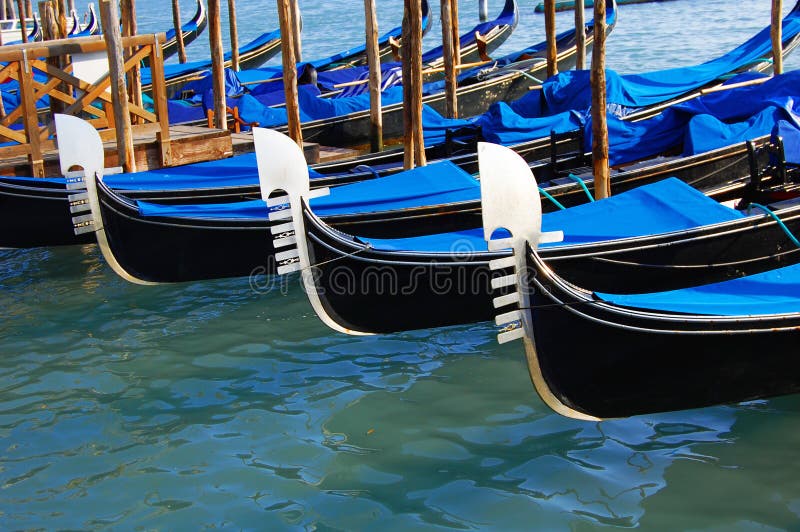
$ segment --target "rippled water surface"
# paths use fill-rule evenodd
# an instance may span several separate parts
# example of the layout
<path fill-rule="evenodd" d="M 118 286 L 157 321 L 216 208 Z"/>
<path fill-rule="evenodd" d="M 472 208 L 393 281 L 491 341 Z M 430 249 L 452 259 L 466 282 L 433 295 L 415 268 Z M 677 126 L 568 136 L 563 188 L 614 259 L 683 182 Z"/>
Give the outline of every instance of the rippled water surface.
<path fill-rule="evenodd" d="M 449 528 L 466 529 L 582 529 L 613 526 L 670 529 L 797 529 L 800 524 L 799 401 L 797 397 L 603 423 L 566 420 L 548 411 L 532 391 L 520 344 L 498 347 L 489 323 L 363 339 L 334 334 L 318 321 L 295 282 L 286 293 L 255 294 L 244 279 L 154 287 L 127 285 L 107 268 L 92 245 L 83 248 L 0 251 L 0 504 L 0 529 L 15 529 L 365 529 Z M 769 1 L 677 0 L 620 8 L 620 21 L 608 44 L 609 66 L 628 72 L 701 62 L 744 40 L 769 21 Z M 306 58 L 324 55 L 356 43 L 361 37 L 361 1 L 304 1 Z M 240 26 L 245 38 L 275 26 L 274 2 L 239 0 Z M 529 1 L 521 5 L 521 25 L 503 49 L 510 51 L 541 39 L 542 20 Z M 170 23 L 164 0 L 138 0 L 142 30 L 163 29 Z M 382 29 L 399 23 L 401 1 L 379 1 Z M 462 27 L 476 23 L 478 2 L 461 2 Z M 197 58 L 205 53 L 200 40 L 188 49 Z M 561 26 L 571 23 L 571 12 L 558 17 Z M 490 12 L 499 11 L 500 2 L 491 0 Z M 425 42 L 435 45 L 436 27 Z M 192 10 L 183 0 L 184 17 Z"/>

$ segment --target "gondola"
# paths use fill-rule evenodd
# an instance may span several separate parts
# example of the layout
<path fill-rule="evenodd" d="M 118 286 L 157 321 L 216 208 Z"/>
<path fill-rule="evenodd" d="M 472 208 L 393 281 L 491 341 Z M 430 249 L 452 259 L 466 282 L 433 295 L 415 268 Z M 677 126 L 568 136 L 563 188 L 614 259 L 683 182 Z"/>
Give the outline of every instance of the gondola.
<path fill-rule="evenodd" d="M 504 327 L 497 339 L 502 342 L 523 338 L 531 378 L 540 397 L 553 410 L 568 417 L 590 420 L 624 417 L 767 398 L 800 391 L 800 363 L 795 350 L 800 337 L 800 265 L 796 264 L 736 279 L 674 290 L 625 295 L 603 293 L 589 283 L 582 289 L 560 277 L 560 264 L 548 262 L 536 249 L 542 241 L 540 200 L 534 182 L 523 175 L 524 164 L 505 148 L 495 146 L 482 148 L 484 217 L 484 235 L 491 249 L 512 248 L 514 254 L 492 264 L 507 275 L 493 279 L 495 286 L 507 288 L 493 302 L 498 326 Z M 500 228 L 509 230 L 511 237 L 494 241 L 493 234 Z"/>
<path fill-rule="evenodd" d="M 365 66 L 343 67 L 350 60 L 360 63 L 365 49 L 361 46 L 330 57 L 297 64 L 298 76 L 306 81 L 301 83 L 301 89 L 310 89 L 311 102 L 305 101 L 301 93 L 301 113 L 311 107 L 335 105 L 346 101 L 347 111 L 333 113 L 342 114 L 353 110 L 351 97 L 368 93 L 369 68 Z M 255 114 L 264 115 L 261 110 L 283 108 L 285 104 L 282 66 L 274 66 L 229 73 L 231 86 L 235 95 L 231 95 L 227 102 L 228 107 L 238 110 L 242 118 Z M 496 19 L 477 25 L 460 36 L 460 64 L 478 64 L 477 60 L 492 52 L 510 36 L 517 24 L 518 17 L 516 0 L 507 0 L 502 11 Z M 170 121 L 175 124 L 192 123 L 207 119 L 206 111 L 214 106 L 211 96 L 210 78 L 203 77 L 182 87 L 180 99 L 170 99 Z M 443 48 L 439 46 L 422 53 L 423 83 L 432 83 L 443 78 L 442 58 Z M 385 62 L 382 89 L 389 89 L 400 83 L 401 62 Z M 427 2 L 423 2 L 423 27 L 426 32 L 430 24 Z M 253 122 L 263 123 L 267 126 L 284 124 L 285 120 L 278 120 L 274 123 L 265 123 L 262 115 Z M 383 46 L 390 48 L 394 45 L 388 38 Z M 435 85 L 431 90 L 440 93 L 441 88 Z"/>
<path fill-rule="evenodd" d="M 177 205 L 173 207 L 132 201 L 116 194 L 103 183 L 97 183 L 97 216 L 102 217 L 107 236 L 106 255 L 114 256 L 126 278 L 152 282 L 174 282 L 232 276 L 247 276 L 253 272 L 276 273 L 279 269 L 268 236 L 273 224 L 267 220 L 267 209 L 261 201 L 245 202 L 235 212 L 227 206 L 206 206 Z M 372 189 L 359 184 L 358 190 L 344 192 L 332 201 L 319 200 L 314 209 L 326 219 L 318 225 L 325 229 L 326 223 L 349 233 L 380 238 L 404 237 L 474 227 L 479 224 L 480 208 L 476 201 L 478 186 L 473 178 L 447 161 L 389 179 L 392 184 L 374 182 Z M 699 156 L 656 163 L 616 174 L 614 181 L 614 193 L 676 174 L 690 183 L 720 188 L 719 196 L 742 186 L 737 182 L 749 172 L 746 147 L 738 145 Z M 403 254 L 372 254 L 368 244 L 333 231 L 344 239 L 314 251 L 318 256 L 327 253 L 336 265 L 349 264 L 351 255 L 380 264 L 395 258 L 402 270 Z M 576 204 L 587 201 L 581 186 L 567 178 L 547 189 L 563 203 Z M 270 150 L 263 142 L 264 129 L 254 131 L 259 155 Z M 434 262 L 438 255 L 422 253 L 423 261 Z M 477 257 L 476 268 L 485 268 L 485 257 Z M 375 205 L 377 190 L 383 195 L 383 203 Z M 439 261 L 453 260 L 445 253 L 438 256 Z M 463 310 L 478 309 L 483 313 L 485 307 L 473 305 Z M 415 315 L 425 323 L 427 312 Z M 326 283 L 327 275 L 323 269 L 320 283 Z M 381 297 L 364 290 L 364 297 Z M 393 195 L 386 195 L 386 188 L 398 191 Z M 311 237 L 308 246 L 315 247 L 315 237 Z M 209 254 L 207 249 L 216 249 L 219 253 Z M 316 229 L 310 221 L 307 227 Z M 262 168 L 268 176 L 266 164 Z"/>
<path fill-rule="evenodd" d="M 89 3 L 87 17 L 88 19 L 84 25 L 73 26 L 73 33 L 70 34 L 70 37 L 84 37 L 98 34 L 100 31 L 100 27 L 93 3 Z M 73 11 L 73 17 L 77 16 Z M 77 21 L 79 19 L 75 18 L 73 19 Z"/>
<path fill-rule="evenodd" d="M 239 48 L 239 54 L 240 68 L 245 69 L 258 67 L 277 54 L 280 50 L 281 35 L 279 30 L 264 33 Z M 165 82 L 169 97 L 174 97 L 185 83 L 196 78 L 212 67 L 210 59 L 171 65 L 165 65 L 164 70 Z M 149 68 L 142 68 L 142 82 L 143 90 L 147 91 L 151 90 L 151 77 Z M 231 52 L 226 52 L 224 56 L 224 66 L 230 69 L 232 58 Z"/>
<path fill-rule="evenodd" d="M 207 19 L 205 6 L 202 0 L 197 0 L 197 5 L 195 14 L 189 21 L 181 26 L 184 46 L 187 46 L 195 40 L 205 30 L 207 23 Z M 162 47 L 164 60 L 174 55 L 178 52 L 178 44 L 175 29 L 171 27 L 166 33 L 166 40 Z"/>
<path fill-rule="evenodd" d="M 476 67 L 460 74 L 457 91 L 459 116 L 474 116 L 484 112 L 495 102 L 516 100 L 530 91 L 531 79 L 544 79 L 546 70 L 546 43 L 540 43 L 510 57 L 503 58 L 490 65 Z M 369 147 L 370 122 L 368 109 L 326 118 L 313 119 L 302 123 L 303 139 L 328 146 L 356 148 Z M 402 102 L 382 106 L 384 142 L 390 144 L 398 141 L 403 135 Z M 574 29 L 559 34 L 556 40 L 558 71 L 564 71 L 574 67 L 576 51 Z M 445 112 L 445 93 L 441 86 L 422 97 L 422 103 L 441 113 Z M 607 6 L 607 32 L 613 31 L 617 18 L 616 4 L 613 0 Z M 588 48 L 592 45 L 593 20 L 586 25 Z M 289 131 L 285 125 L 274 128 L 284 132 Z"/>
<path fill-rule="evenodd" d="M 783 231 L 782 224 L 790 231 L 800 231 L 800 206 L 795 202 L 778 206 L 773 214 L 782 221 L 780 225 L 770 214 L 756 210 L 749 217 L 709 199 L 745 195 L 764 201 L 775 198 L 750 187 L 746 169 L 722 164 L 696 184 L 706 181 L 708 198 L 675 181 L 657 182 L 674 175 L 668 164 L 659 173 L 650 168 L 636 179 L 633 171 L 626 181 L 652 184 L 620 194 L 625 186 L 615 186 L 613 199 L 586 205 L 548 215 L 548 225 L 564 224 L 573 229 L 567 242 L 541 248 L 542 256 L 570 281 L 585 283 L 600 290 L 620 292 L 671 288 L 702 280 L 732 278 L 800 260 L 800 251 Z M 479 230 L 465 230 L 414 238 L 371 238 L 355 223 L 331 216 L 324 221 L 309 208 L 302 209 L 303 227 L 297 230 L 298 247 L 304 247 L 314 274 L 310 289 L 317 293 L 324 322 L 343 332 L 380 333 L 477 322 L 491 319 L 491 262 L 505 259 L 508 253 L 489 251 L 482 243 Z M 654 195 L 672 197 L 684 209 L 697 207 L 697 211 L 678 212 L 653 200 Z M 649 223 L 632 224 L 625 211 L 653 212 Z M 689 168 L 683 160 L 684 172 L 699 172 L 700 166 Z M 710 156 L 706 164 L 722 154 L 723 150 Z M 395 317 L 387 321 L 383 310 Z"/>
<path fill-rule="evenodd" d="M 41 40 L 42 34 L 41 26 L 38 19 L 38 15 L 34 13 L 33 17 L 32 26 L 27 36 L 27 42 L 33 42 Z M 3 31 L 3 45 L 13 45 L 22 44 L 21 35 L 19 29 L 9 31 L 7 30 Z"/>
<path fill-rule="evenodd" d="M 18 229 L 5 232 L 0 245 L 9 246 L 63 245 L 91 241 L 90 234 L 77 238 L 72 234 L 67 197 L 70 193 L 64 188 L 64 179 L 42 179 L 1 177 L 0 182 L 0 201 L 3 205 L 0 216 L 5 227 Z M 257 173 L 254 158 L 252 154 L 232 159 L 174 169 L 166 169 L 154 174 L 176 172 L 169 187 L 142 179 L 136 173 L 118 180 L 115 189 L 132 198 L 160 202 L 223 202 L 258 197 Z M 360 180 L 397 171 L 398 167 L 394 161 L 402 160 L 402 153 L 396 150 L 361 157 L 353 161 L 332 163 L 314 166 L 318 174 L 313 181 L 314 186 L 328 186 Z M 707 64 L 687 68 L 690 72 L 702 67 L 709 77 L 698 80 L 691 76 L 693 83 L 685 87 L 677 87 L 671 95 L 673 100 L 690 99 L 699 95 L 698 88 L 709 85 L 725 71 L 743 68 L 743 64 L 727 58 L 739 58 L 747 64 L 752 64 L 752 56 L 743 53 L 743 47 L 760 55 L 760 47 L 769 46 L 769 31 L 764 42 L 754 43 L 757 36 L 715 61 L 720 62 L 724 60 L 726 65 L 714 70 L 707 68 Z M 578 151 L 579 135 L 572 138 L 542 138 L 518 144 L 513 147 L 531 161 L 547 158 L 563 160 L 565 153 Z M 468 145 L 466 154 L 454 156 L 450 159 L 468 172 L 478 171 L 476 159 Z M 450 154 L 448 143 L 428 149 L 429 161 Z M 646 108 L 637 113 L 628 113 L 625 118 L 632 119 L 650 114 L 650 109 Z M 788 33 L 792 27 L 787 23 L 787 44 L 796 43 L 796 33 Z M 569 206 L 569 199 L 559 196 L 561 202 Z M 208 179 L 209 173 L 225 179 Z M 680 98 L 681 90 L 688 90 L 688 95 Z M 636 76 L 649 79 L 648 74 Z M 199 179 L 201 173 L 205 173 L 206 177 Z"/>

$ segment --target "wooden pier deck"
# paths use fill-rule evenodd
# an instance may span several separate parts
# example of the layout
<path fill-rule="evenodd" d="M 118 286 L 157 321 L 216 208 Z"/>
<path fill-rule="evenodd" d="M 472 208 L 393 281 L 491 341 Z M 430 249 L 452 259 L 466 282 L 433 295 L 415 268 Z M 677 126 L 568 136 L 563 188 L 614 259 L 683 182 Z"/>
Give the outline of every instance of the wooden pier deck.
<path fill-rule="evenodd" d="M 253 137 L 251 133 L 236 133 L 202 126 L 176 125 L 170 127 L 170 144 L 173 166 L 216 160 L 254 151 Z M 161 168 L 161 152 L 156 136 L 146 132 L 136 132 L 134 136 L 134 151 L 137 170 L 143 171 Z M 360 152 L 354 150 L 322 146 L 312 143 L 305 143 L 306 156 L 309 163 L 342 160 L 357 156 Z M 0 175 L 9 176 L 30 176 L 32 171 L 26 155 L 3 159 L 0 163 Z M 58 158 L 58 151 L 54 145 L 44 150 L 43 154 L 45 173 L 45 177 L 61 176 Z M 106 155 L 106 167 L 120 166 L 116 142 L 112 140 L 104 143 Z"/>
<path fill-rule="evenodd" d="M 173 166 L 207 161 L 229 157 L 233 154 L 231 134 L 227 131 L 194 126 L 170 126 L 169 131 Z M 161 150 L 155 133 L 139 132 L 134 134 L 134 155 L 138 171 L 161 168 Z M 0 175 L 11 176 L 31 176 L 31 169 L 26 155 L 4 159 L 0 164 Z M 43 150 L 45 177 L 61 176 L 59 165 L 57 148 L 50 146 Z M 106 167 L 119 166 L 117 143 L 113 140 L 104 143 L 106 160 Z"/>

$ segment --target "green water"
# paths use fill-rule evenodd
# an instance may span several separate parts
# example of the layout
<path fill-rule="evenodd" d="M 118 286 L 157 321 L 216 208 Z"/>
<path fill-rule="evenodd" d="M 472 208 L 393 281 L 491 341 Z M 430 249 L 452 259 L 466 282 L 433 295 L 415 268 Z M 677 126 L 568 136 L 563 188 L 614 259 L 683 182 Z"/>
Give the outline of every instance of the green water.
<path fill-rule="evenodd" d="M 0 251 L 0 529 L 198 530 L 202 528 L 352 530 L 458 529 L 547 530 L 628 527 L 707 530 L 800 529 L 800 400 L 796 397 L 602 423 L 577 422 L 550 413 L 532 391 L 520 343 L 499 347 L 490 323 L 377 337 L 347 337 L 329 331 L 314 315 L 295 278 L 284 292 L 258 293 L 243 279 L 153 287 L 132 286 L 114 275 L 90 245 L 82 248 Z M 620 22 L 609 43 L 609 64 L 625 72 L 703 61 L 745 39 L 768 22 L 769 1 L 684 0 L 620 9 Z M 339 3 L 306 1 L 306 57 L 337 51 L 361 38 L 352 13 Z M 239 0 L 240 26 L 245 35 L 274 20 L 273 4 Z M 505 49 L 519 48 L 540 39 L 542 22 L 531 3 L 522 5 L 522 23 Z M 143 30 L 162 28 L 169 15 L 147 7 L 163 6 L 162 0 L 139 0 Z M 383 29 L 396 24 L 401 2 L 381 6 Z M 476 22 L 477 4 L 461 2 L 462 27 Z M 324 21 L 335 23 L 341 41 L 320 30 Z M 572 14 L 559 14 L 559 24 L 568 23 Z M 491 1 L 490 13 L 498 11 L 500 2 Z M 786 65 L 797 67 L 797 54 Z M 189 49 L 202 56 L 200 44 Z"/>

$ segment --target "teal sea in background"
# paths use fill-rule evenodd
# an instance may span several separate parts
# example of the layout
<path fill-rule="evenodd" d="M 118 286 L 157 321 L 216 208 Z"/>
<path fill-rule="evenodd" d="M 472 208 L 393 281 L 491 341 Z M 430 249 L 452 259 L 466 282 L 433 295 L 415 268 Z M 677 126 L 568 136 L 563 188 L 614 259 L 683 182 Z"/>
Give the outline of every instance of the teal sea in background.
<path fill-rule="evenodd" d="M 550 412 L 533 392 L 520 343 L 497 346 L 492 323 L 373 337 L 347 337 L 330 331 L 316 318 L 296 279 L 268 293 L 253 289 L 248 278 L 142 288 L 124 282 L 105 265 L 94 245 L 82 247 L 0 251 L 0 529 L 198 530 L 202 529 L 317 530 L 494 529 L 499 530 L 625 528 L 727 530 L 800 528 L 800 396 L 600 423 L 572 421 Z M 735 46 L 769 23 L 769 0 L 682 0 L 621 7 L 619 23 L 608 42 L 608 66 L 625 73 L 703 62 Z M 323 56 L 358 43 L 364 32 L 361 0 L 304 1 L 304 57 Z M 238 0 L 242 42 L 278 25 L 274 1 Z M 543 39 L 543 20 L 525 0 L 518 29 L 500 51 L 511 51 Z M 172 22 L 165 0 L 137 0 L 141 32 L 163 30 Z M 402 1 L 379 0 L 381 29 L 400 24 Z M 461 1 L 461 29 L 477 23 L 478 1 Z M 207 54 L 205 35 L 187 49 L 193 59 Z M 562 29 L 573 22 L 571 11 L 556 17 Z M 438 17 L 425 46 L 438 44 Z M 184 19 L 194 10 L 189 0 L 182 1 Z M 490 0 L 490 15 L 499 11 L 502 1 Z M 794 54 L 785 65 L 797 69 L 800 56 Z M 598 357 L 614 346 L 598 346 Z"/>

